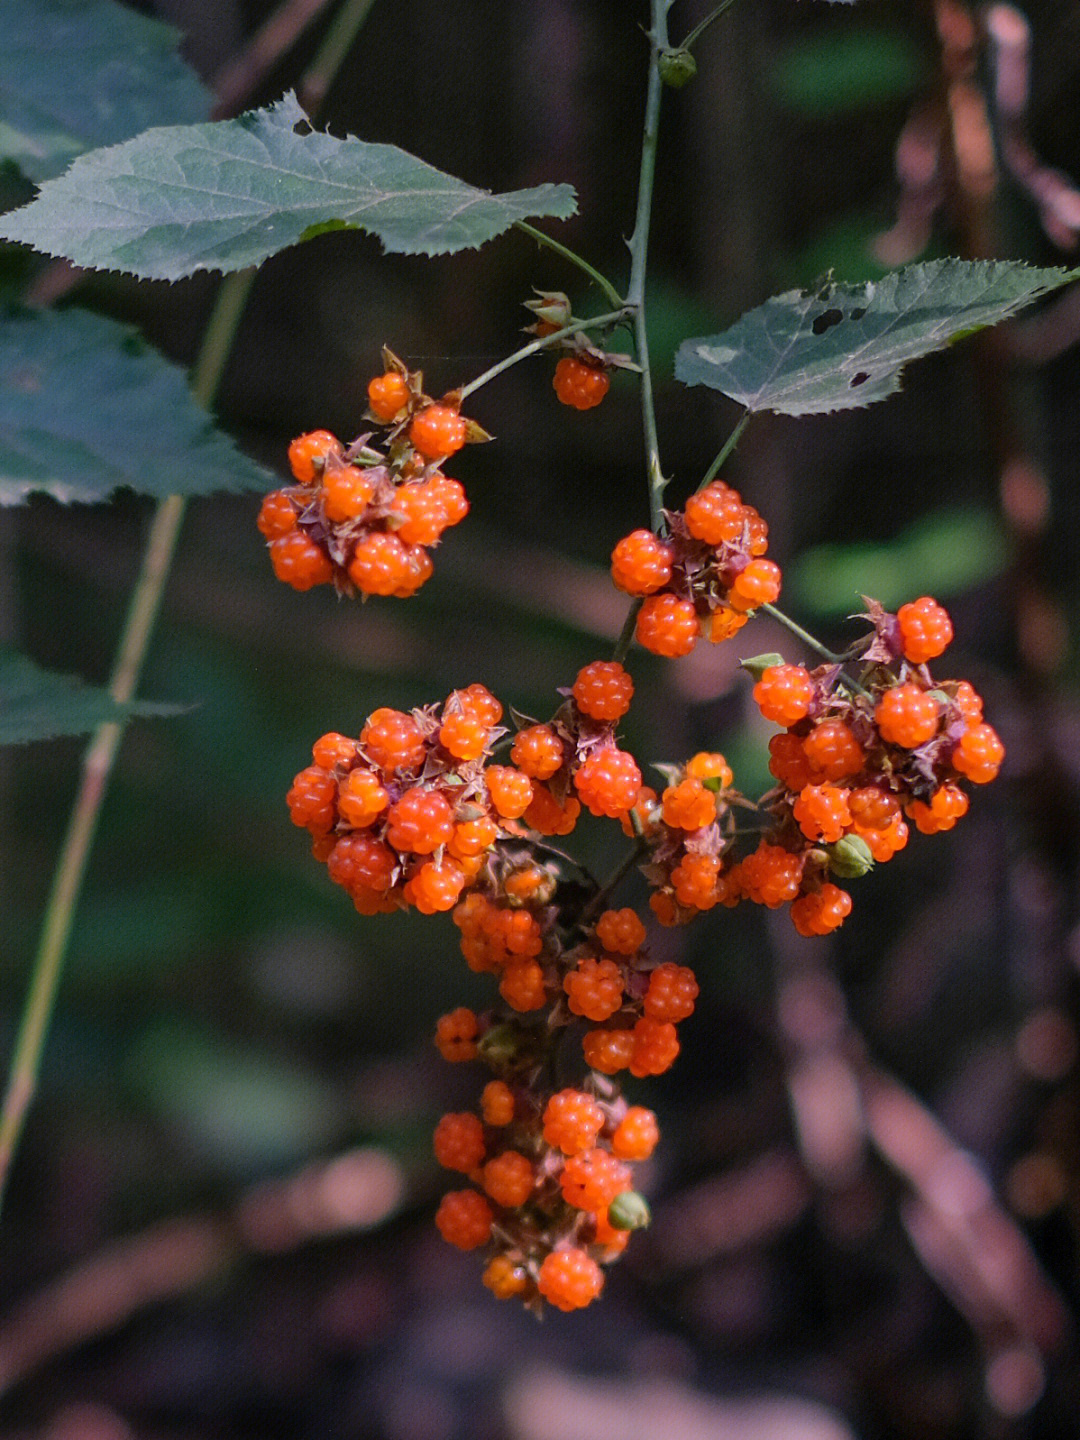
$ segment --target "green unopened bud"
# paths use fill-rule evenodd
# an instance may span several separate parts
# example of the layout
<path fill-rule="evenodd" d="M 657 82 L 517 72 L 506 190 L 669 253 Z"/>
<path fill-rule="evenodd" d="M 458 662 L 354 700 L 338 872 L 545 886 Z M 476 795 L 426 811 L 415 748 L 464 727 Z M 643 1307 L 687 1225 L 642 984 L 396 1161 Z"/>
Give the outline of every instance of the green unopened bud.
<path fill-rule="evenodd" d="M 848 834 L 839 841 L 825 848 L 827 853 L 830 870 L 840 878 L 853 879 L 864 875 L 873 868 L 875 862 L 867 842 L 862 837 L 855 834 Z"/>
<path fill-rule="evenodd" d="M 696 75 L 697 65 L 691 53 L 684 49 L 667 49 L 660 54 L 658 64 L 659 72 L 663 83 L 674 88 L 681 88 Z"/>
<path fill-rule="evenodd" d="M 742 659 L 739 663 L 755 680 L 760 680 L 765 670 L 785 664 L 785 659 L 780 653 L 770 652 Z"/>
<path fill-rule="evenodd" d="M 613 1228 L 624 1230 L 635 1230 L 647 1227 L 651 1222 L 651 1213 L 648 1203 L 640 1193 L 631 1190 L 622 1192 L 613 1199 L 608 1208 L 608 1220 Z"/>

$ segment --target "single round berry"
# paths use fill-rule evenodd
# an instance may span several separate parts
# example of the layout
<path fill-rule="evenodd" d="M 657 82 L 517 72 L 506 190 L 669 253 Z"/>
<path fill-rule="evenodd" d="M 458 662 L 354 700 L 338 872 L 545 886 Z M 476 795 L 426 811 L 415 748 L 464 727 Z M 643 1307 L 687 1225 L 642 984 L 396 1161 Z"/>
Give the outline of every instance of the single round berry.
<path fill-rule="evenodd" d="M 324 476 L 322 488 L 323 511 L 327 519 L 335 523 L 343 523 L 361 517 L 367 509 L 374 492 L 374 487 L 369 475 L 359 468 L 346 466 L 327 470 Z"/>
<path fill-rule="evenodd" d="M 630 1171 L 626 1165 L 604 1148 L 595 1147 L 567 1156 L 559 1178 L 560 1188 L 567 1203 L 579 1209 L 595 1212 L 606 1207 L 617 1193 L 630 1188 Z"/>
<path fill-rule="evenodd" d="M 687 778 L 694 778 L 704 782 L 715 782 L 706 786 L 714 792 L 730 789 L 734 782 L 734 775 L 724 756 L 718 752 L 698 752 L 687 762 L 685 769 Z"/>
<path fill-rule="evenodd" d="M 478 1117 L 470 1112 L 445 1114 L 439 1121 L 433 1136 L 433 1148 L 436 1159 L 445 1168 L 469 1174 L 483 1162 L 486 1151 L 483 1124 Z"/>
<path fill-rule="evenodd" d="M 969 806 L 968 796 L 954 782 L 947 782 L 934 792 L 928 803 L 918 800 L 912 801 L 905 806 L 905 813 L 913 820 L 920 833 L 933 834 L 952 829 L 960 818 L 967 813 Z"/>
<path fill-rule="evenodd" d="M 573 778 L 578 794 L 593 815 L 615 818 L 633 808 L 642 780 L 640 769 L 631 755 L 613 745 L 604 745 L 593 749 L 574 773 Z"/>
<path fill-rule="evenodd" d="M 580 410 L 590 409 L 600 404 L 608 392 L 610 380 L 605 368 L 598 364 L 589 364 L 573 356 L 566 356 L 559 360 L 554 373 L 553 384 L 559 400 L 564 404 Z"/>
<path fill-rule="evenodd" d="M 882 695 L 875 710 L 875 721 L 883 739 L 902 748 L 914 749 L 931 739 L 937 731 L 939 719 L 939 704 L 933 696 L 912 683 L 904 683 L 886 690 Z"/>
<path fill-rule="evenodd" d="M 621 969 L 614 961 L 592 957 L 584 957 L 579 960 L 576 968 L 564 977 L 563 988 L 568 997 L 568 1007 L 573 1014 L 582 1016 L 596 1023 L 603 1023 L 620 1009 L 623 1001 L 623 977 Z"/>
<path fill-rule="evenodd" d="M 337 783 L 334 777 L 318 766 L 313 765 L 304 769 L 296 775 L 286 797 L 292 823 L 307 829 L 314 835 L 326 834 L 332 828 L 336 820 Z"/>
<path fill-rule="evenodd" d="M 330 879 L 352 893 L 359 889 L 386 892 L 393 885 L 399 862 L 398 856 L 381 840 L 367 830 L 360 829 L 340 837 L 327 859 L 327 868 Z"/>
<path fill-rule="evenodd" d="M 635 1046 L 635 1035 L 633 1030 L 623 1029 L 596 1029 L 588 1032 L 583 1039 L 583 1051 L 586 1064 L 593 1070 L 610 1075 L 628 1067 L 631 1061 Z"/>
<path fill-rule="evenodd" d="M 743 859 L 739 867 L 740 884 L 745 894 L 753 903 L 762 904 L 769 908 L 776 908 L 795 899 L 799 892 L 805 864 L 805 855 L 793 853 L 762 840 L 755 851 Z"/>
<path fill-rule="evenodd" d="M 794 791 L 800 790 L 806 785 L 823 778 L 807 757 L 803 741 L 797 734 L 783 733 L 772 737 L 769 742 L 770 761 L 769 766 L 770 773 L 788 789 Z"/>
<path fill-rule="evenodd" d="M 774 562 L 765 559 L 755 558 L 736 576 L 729 591 L 728 602 L 731 607 L 740 611 L 754 609 L 766 603 L 774 603 L 779 597 L 781 585 L 780 567 Z"/>
<path fill-rule="evenodd" d="M 455 453 L 465 445 L 467 434 L 467 421 L 447 405 L 433 404 L 416 415 L 409 428 L 409 439 L 416 450 L 427 459 L 437 461 Z"/>
<path fill-rule="evenodd" d="M 803 750 L 811 769 L 824 779 L 834 781 L 856 774 L 863 769 L 866 759 L 865 753 L 848 724 L 841 719 L 822 719 L 803 740 Z"/>
<path fill-rule="evenodd" d="M 809 937 L 827 934 L 839 927 L 851 910 L 851 898 L 847 893 L 831 883 L 827 883 L 818 891 L 802 896 L 792 904 L 790 913 L 793 925 L 800 934 Z"/>
<path fill-rule="evenodd" d="M 815 786 L 807 786 L 799 794 L 793 808 L 794 818 L 805 836 L 815 844 L 831 844 L 838 841 L 853 821 L 847 802 L 847 792 L 829 784 Z"/>
<path fill-rule="evenodd" d="M 924 596 L 899 608 L 897 618 L 901 634 L 903 654 L 912 664 L 922 664 L 941 655 L 953 638 L 953 627 L 947 612 L 932 597 Z"/>
<path fill-rule="evenodd" d="M 567 1087 L 551 1096 L 544 1109 L 542 1120 L 544 1140 L 567 1156 L 590 1150 L 605 1122 L 604 1112 L 595 1099 L 582 1091 Z"/>
<path fill-rule="evenodd" d="M 608 722 L 620 719 L 628 711 L 634 690 L 632 679 L 620 663 L 612 661 L 595 661 L 581 668 L 572 689 L 572 694 L 579 711 L 593 719 Z"/>
<path fill-rule="evenodd" d="M 645 1015 L 659 1021 L 677 1023 L 693 1013 L 699 990 L 693 971 L 687 967 L 666 961 L 650 973 L 648 989 L 642 1003 Z"/>
<path fill-rule="evenodd" d="M 314 743 L 312 752 L 314 763 L 320 768 L 330 772 L 340 766 L 347 767 L 355 761 L 357 752 L 356 741 L 338 732 L 327 732 Z"/>
<path fill-rule="evenodd" d="M 720 859 L 714 855 L 689 853 L 684 855 L 679 864 L 672 869 L 669 879 L 679 905 L 701 911 L 711 909 L 717 902 L 716 884 L 721 864 Z"/>
<path fill-rule="evenodd" d="M 474 819 L 455 823 L 454 832 L 448 844 L 449 853 L 460 860 L 467 860 L 484 854 L 491 848 L 498 836 L 498 828 L 495 822 L 485 815 Z"/>
<path fill-rule="evenodd" d="M 527 727 L 518 732 L 511 747 L 510 758 L 520 771 L 535 780 L 546 780 L 552 777 L 564 764 L 564 744 L 553 728 L 547 724 L 536 724 Z"/>
<path fill-rule="evenodd" d="M 284 490 L 277 490 L 266 495 L 262 502 L 256 524 L 259 531 L 268 540 L 276 539 L 296 529 L 297 521 L 297 510 L 288 492 Z"/>
<path fill-rule="evenodd" d="M 435 1043 L 444 1059 L 455 1062 L 474 1060 L 477 1054 L 476 1038 L 480 1030 L 476 1014 L 466 1007 L 459 1007 L 441 1018 L 436 1023 Z"/>
<path fill-rule="evenodd" d="M 697 614 L 692 602 L 669 593 L 648 596 L 643 603 L 636 621 L 635 634 L 639 643 L 650 652 L 671 658 L 679 657 L 691 653 L 696 643 L 699 631 Z"/>
<path fill-rule="evenodd" d="M 429 480 L 399 485 L 394 497 L 391 521 L 400 539 L 411 544 L 434 545 L 447 527 L 447 515 L 437 487 Z"/>
<path fill-rule="evenodd" d="M 454 833 L 453 812 L 447 800 L 436 791 L 420 786 L 414 786 L 403 793 L 388 811 L 386 838 L 388 843 L 400 853 L 430 854 L 451 839 Z"/>
<path fill-rule="evenodd" d="M 446 528 L 450 528 L 460 523 L 468 513 L 470 507 L 464 488 L 459 481 L 437 472 L 429 477 L 428 483 L 433 493 L 438 499 L 446 518 Z"/>
<path fill-rule="evenodd" d="M 727 485 L 720 481 L 714 481 L 687 499 L 684 511 L 686 526 L 691 536 L 713 547 L 737 542 L 742 535 L 744 524 L 744 510 L 738 497 Z"/>
<path fill-rule="evenodd" d="M 529 1282 L 525 1269 L 506 1255 L 497 1255 L 488 1263 L 481 1277 L 483 1283 L 497 1299 L 503 1300 L 513 1298 L 522 1294 L 527 1290 Z"/>
<path fill-rule="evenodd" d="M 424 738 L 416 721 L 411 715 L 388 707 L 381 707 L 370 715 L 361 732 L 360 741 L 371 763 L 387 776 L 419 768 L 423 763 L 426 753 Z"/>
<path fill-rule="evenodd" d="M 511 766 L 488 766 L 484 773 L 492 804 L 500 817 L 504 819 L 517 819 L 524 815 L 532 801 L 533 791 L 532 781 L 527 775 Z"/>
<path fill-rule="evenodd" d="M 466 762 L 480 758 L 487 746 L 489 726 L 474 713 L 463 709 L 446 716 L 439 730 L 439 743 L 455 758 Z"/>
<path fill-rule="evenodd" d="M 410 393 L 407 380 L 400 372 L 391 370 L 370 380 L 367 390 L 369 407 L 373 415 L 384 424 L 391 423 L 408 402 Z"/>
<path fill-rule="evenodd" d="M 636 911 L 628 907 L 618 910 L 607 910 L 602 913 L 596 923 L 595 932 L 597 940 L 607 950 L 617 954 L 628 955 L 634 954 L 646 940 L 646 929 Z"/>
<path fill-rule="evenodd" d="M 500 995 L 512 1008 L 520 1012 L 528 1012 L 542 1008 L 547 1002 L 547 992 L 542 968 L 535 960 L 518 960 L 506 966 L 499 988 Z"/>
<path fill-rule="evenodd" d="M 1005 748 L 993 727 L 983 722 L 971 726 L 963 733 L 952 754 L 951 761 L 954 768 L 974 783 L 979 784 L 987 783 L 996 778 L 1005 754 Z"/>
<path fill-rule="evenodd" d="M 674 1024 L 645 1015 L 637 1021 L 633 1032 L 634 1044 L 629 1066 L 631 1074 L 638 1078 L 665 1073 L 671 1067 L 678 1055 L 680 1047 Z"/>
<path fill-rule="evenodd" d="M 659 1139 L 659 1130 L 655 1114 L 645 1107 L 631 1106 L 618 1124 L 612 1136 L 612 1152 L 620 1159 L 628 1161 L 643 1161 L 651 1156 Z"/>
<path fill-rule="evenodd" d="M 663 792 L 662 801 L 664 823 L 674 828 L 693 831 L 713 823 L 716 818 L 716 798 L 713 792 L 705 787 L 701 781 L 693 776 L 689 776 L 676 785 L 670 786 Z"/>
<path fill-rule="evenodd" d="M 491 1080 L 484 1088 L 481 1095 L 481 1110 L 484 1123 L 490 1126 L 500 1128 L 507 1126 L 513 1121 L 516 1108 L 514 1094 L 509 1085 L 501 1080 Z"/>
<path fill-rule="evenodd" d="M 361 766 L 349 772 L 341 782 L 338 795 L 338 807 L 341 817 L 356 828 L 364 828 L 371 825 L 389 804 L 389 795 L 374 772 Z"/>
<path fill-rule="evenodd" d="M 578 1248 L 564 1248 L 550 1253 L 541 1264 L 537 1279 L 538 1292 L 552 1304 L 566 1312 L 585 1307 L 598 1297 L 604 1285 L 604 1275 L 600 1268 L 585 1251 Z"/>
<path fill-rule="evenodd" d="M 428 861 L 419 867 L 403 888 L 403 898 L 422 914 L 430 915 L 445 912 L 454 908 L 467 882 L 467 876 L 458 861 L 450 856 L 444 855 L 441 860 Z"/>
<path fill-rule="evenodd" d="M 322 473 L 329 456 L 340 457 L 344 453 L 342 445 L 332 433 L 324 430 L 317 430 L 300 436 L 293 440 L 289 446 L 288 457 L 293 476 L 303 485 L 313 485 Z"/>
<path fill-rule="evenodd" d="M 853 823 L 861 830 L 871 829 L 882 830 L 887 829 L 900 814 L 900 802 L 895 795 L 876 786 L 864 786 L 853 790 L 846 796 Z"/>
<path fill-rule="evenodd" d="M 535 1185 L 535 1177 L 532 1164 L 525 1155 L 513 1150 L 507 1150 L 484 1164 L 482 1181 L 484 1190 L 495 1203 L 505 1208 L 516 1208 L 526 1203 L 532 1195 Z"/>
<path fill-rule="evenodd" d="M 363 594 L 394 596 L 403 587 L 407 588 L 410 577 L 409 554 L 405 545 L 397 536 L 381 531 L 371 531 L 357 542 L 347 569 L 349 578 Z"/>
<path fill-rule="evenodd" d="M 542 835 L 559 836 L 571 833 L 575 827 L 581 810 L 580 800 L 570 795 L 561 804 L 544 784 L 536 783 L 533 787 L 533 797 L 523 817 L 527 825 Z"/>
<path fill-rule="evenodd" d="M 435 1224 L 445 1240 L 463 1250 L 475 1249 L 487 1243 L 490 1238 L 494 1216 L 488 1200 L 476 1190 L 451 1191 L 443 1197 L 435 1216 Z"/>
<path fill-rule="evenodd" d="M 710 643 L 717 644 L 731 638 L 748 623 L 748 615 L 729 606 L 721 605 L 699 619 L 699 629 L 702 636 Z"/>
<path fill-rule="evenodd" d="M 794 725 L 806 716 L 814 700 L 815 688 L 809 673 L 803 666 L 785 665 L 767 667 L 753 688 L 753 697 L 765 719 L 784 726 Z"/>
<path fill-rule="evenodd" d="M 650 595 L 662 589 L 672 577 L 672 547 L 649 530 L 639 529 L 620 540 L 613 549 L 611 572 L 614 586 L 625 593 L 637 596 Z"/>
<path fill-rule="evenodd" d="M 325 551 L 300 530 L 294 530 L 271 541 L 269 547 L 271 562 L 276 577 L 298 591 L 306 591 L 316 586 L 327 583 L 333 578 L 333 564 Z"/>

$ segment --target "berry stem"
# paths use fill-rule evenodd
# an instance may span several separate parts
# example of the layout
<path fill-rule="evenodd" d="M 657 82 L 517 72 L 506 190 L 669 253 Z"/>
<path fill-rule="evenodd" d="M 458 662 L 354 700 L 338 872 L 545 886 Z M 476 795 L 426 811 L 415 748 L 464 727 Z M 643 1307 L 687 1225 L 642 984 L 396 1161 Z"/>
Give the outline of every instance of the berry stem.
<path fill-rule="evenodd" d="M 583 321 L 577 320 L 547 336 L 536 339 L 505 358 L 459 389 L 457 393 L 463 399 L 476 391 L 509 368 L 532 355 L 557 344 L 567 336 L 613 325 L 628 315 L 627 307 L 620 304 L 620 309 Z"/>
<path fill-rule="evenodd" d="M 629 609 L 614 650 L 612 654 L 612 660 L 621 663 L 626 659 L 634 636 L 637 616 L 642 604 L 642 598 L 634 599 Z"/>
<path fill-rule="evenodd" d="M 608 906 L 608 900 L 648 848 L 643 839 L 639 839 L 627 853 L 608 878 L 582 909 L 579 918 L 579 922 L 583 927 Z"/>
<path fill-rule="evenodd" d="M 628 244 L 631 255 L 631 273 L 625 302 L 634 309 L 634 334 L 636 357 L 641 369 L 641 391 L 652 530 L 659 534 L 664 532 L 662 504 L 666 483 L 660 461 L 645 312 L 645 282 L 661 98 L 663 87 L 659 69 L 659 55 L 669 47 L 667 28 L 667 0 L 651 0 L 652 26 L 649 36 L 651 46 L 635 227 Z"/>
<path fill-rule="evenodd" d="M 764 603 L 757 607 L 760 611 L 766 613 L 786 628 L 817 654 L 831 663 L 840 664 L 844 663 L 844 657 L 830 650 L 807 631 L 774 605 L 769 603 Z"/>
<path fill-rule="evenodd" d="M 514 227 L 555 252 L 584 272 L 594 283 L 600 287 L 611 304 L 616 307 L 623 307 L 623 300 L 611 282 L 576 252 L 533 226 L 527 222 L 520 220 L 514 222 Z"/>
<path fill-rule="evenodd" d="M 716 476 L 735 448 L 751 417 L 751 411 L 747 408 L 742 415 L 726 441 L 704 475 L 698 487 L 699 490 L 705 488 Z"/>
<path fill-rule="evenodd" d="M 689 51 L 700 36 L 714 21 L 718 19 L 734 4 L 736 0 L 721 0 L 720 4 L 696 26 L 690 32 L 677 48 Z"/>

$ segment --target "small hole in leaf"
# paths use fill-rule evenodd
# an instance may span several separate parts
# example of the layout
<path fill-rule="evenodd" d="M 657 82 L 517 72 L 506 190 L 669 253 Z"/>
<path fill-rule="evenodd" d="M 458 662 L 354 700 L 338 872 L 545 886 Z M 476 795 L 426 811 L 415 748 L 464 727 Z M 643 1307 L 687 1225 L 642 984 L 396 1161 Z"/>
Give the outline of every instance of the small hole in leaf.
<path fill-rule="evenodd" d="M 857 307 L 851 311 L 849 317 L 853 321 L 860 321 L 866 313 L 865 307 Z"/>
<path fill-rule="evenodd" d="M 313 127 L 305 118 L 296 122 L 292 128 L 294 133 L 301 136 L 305 136 L 313 133 Z"/>
<path fill-rule="evenodd" d="M 870 377 L 868 372 L 857 372 L 849 382 L 851 387 L 856 387 L 861 385 L 867 381 Z"/>
<path fill-rule="evenodd" d="M 842 312 L 835 308 L 830 308 L 817 317 L 812 324 L 812 330 L 814 334 L 819 336 L 842 321 L 844 317 Z"/>

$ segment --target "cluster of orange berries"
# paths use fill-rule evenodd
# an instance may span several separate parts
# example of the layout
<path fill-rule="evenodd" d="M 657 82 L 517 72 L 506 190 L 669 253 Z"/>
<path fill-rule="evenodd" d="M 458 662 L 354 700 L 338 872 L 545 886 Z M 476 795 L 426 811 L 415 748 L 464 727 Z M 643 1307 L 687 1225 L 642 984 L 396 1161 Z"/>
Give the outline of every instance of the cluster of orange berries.
<path fill-rule="evenodd" d="M 331 880 L 345 887 L 361 914 L 375 914 L 412 906 L 427 914 L 453 909 L 465 887 L 473 881 L 499 835 L 526 810 L 532 796 L 530 783 L 518 784 L 499 767 L 485 766 L 485 758 L 501 733 L 502 705 L 480 684 L 452 692 L 442 706 L 405 712 L 383 706 L 368 717 L 357 740 L 331 731 L 313 746 L 313 764 L 296 775 L 287 797 L 292 821 L 312 833 L 315 858 L 326 864 Z"/>
<path fill-rule="evenodd" d="M 273 491 L 264 498 L 256 525 L 267 540 L 275 575 L 299 591 L 332 581 L 339 593 L 404 597 L 414 594 L 433 572 L 429 549 L 438 543 L 444 531 L 462 521 L 470 508 L 462 485 L 439 470 L 440 463 L 470 440 L 486 438 L 476 425 L 461 416 L 453 397 L 436 404 L 423 394 L 419 377 L 396 362 L 368 386 L 369 418 L 388 428 L 383 451 L 370 445 L 371 431 L 347 448 L 328 431 L 320 430 L 297 437 L 289 447 L 289 461 L 297 485 Z"/>
<path fill-rule="evenodd" d="M 754 697 L 764 717 L 787 728 L 770 740 L 770 769 L 779 786 L 764 802 L 776 824 L 767 846 L 770 904 L 792 900 L 792 920 L 802 935 L 824 934 L 840 925 L 851 908 L 850 896 L 826 878 L 829 871 L 848 877 L 865 873 L 874 861 L 887 861 L 908 842 L 907 818 L 925 835 L 950 830 L 968 810 L 969 800 L 960 782 L 987 783 L 997 776 L 1005 750 L 994 729 L 983 721 L 981 698 L 967 680 L 934 682 L 925 663 L 943 653 L 953 635 L 948 613 L 930 597 L 921 597 L 892 615 L 871 602 L 874 634 L 862 654 L 863 674 L 857 685 L 842 685 L 837 666 L 824 665 L 811 673 L 800 665 L 760 664 Z M 752 888 L 746 861 L 742 861 L 743 887 Z"/>
<path fill-rule="evenodd" d="M 517 1298 L 538 1310 L 545 1301 L 566 1312 L 586 1306 L 600 1294 L 604 1281 L 603 1266 L 622 1254 L 632 1230 L 648 1222 L 647 1204 L 632 1188 L 632 1164 L 649 1158 L 660 1136 L 654 1113 L 642 1106 L 630 1106 L 601 1080 L 552 1092 L 537 1087 L 535 1076 L 498 1057 L 498 1046 L 492 1046 L 494 1077 L 484 1086 L 478 1112 L 444 1114 L 434 1132 L 434 1152 L 441 1166 L 466 1175 L 474 1186 L 445 1194 L 436 1214 L 436 1225 L 446 1241 L 464 1250 L 489 1249 L 482 1281 L 498 1299 Z"/>
<path fill-rule="evenodd" d="M 636 638 L 643 647 L 661 656 L 676 657 L 690 653 L 701 635 L 715 643 L 729 638 L 745 625 L 750 611 L 779 597 L 781 576 L 779 566 L 766 558 L 768 527 L 754 507 L 743 503 L 738 493 L 720 480 L 714 480 L 688 499 L 683 511 L 665 511 L 666 537 L 645 529 L 634 530 L 617 543 L 612 554 L 611 576 L 617 589 L 643 600 L 636 620 Z"/>

